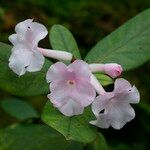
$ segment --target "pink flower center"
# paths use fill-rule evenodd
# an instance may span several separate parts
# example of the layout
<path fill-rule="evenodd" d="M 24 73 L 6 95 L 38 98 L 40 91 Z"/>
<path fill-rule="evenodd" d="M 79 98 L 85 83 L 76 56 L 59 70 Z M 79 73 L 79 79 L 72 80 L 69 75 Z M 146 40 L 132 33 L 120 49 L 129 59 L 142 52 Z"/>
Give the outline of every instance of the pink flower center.
<path fill-rule="evenodd" d="M 70 85 L 74 85 L 75 83 L 75 81 L 73 80 L 69 80 L 66 82 Z"/>

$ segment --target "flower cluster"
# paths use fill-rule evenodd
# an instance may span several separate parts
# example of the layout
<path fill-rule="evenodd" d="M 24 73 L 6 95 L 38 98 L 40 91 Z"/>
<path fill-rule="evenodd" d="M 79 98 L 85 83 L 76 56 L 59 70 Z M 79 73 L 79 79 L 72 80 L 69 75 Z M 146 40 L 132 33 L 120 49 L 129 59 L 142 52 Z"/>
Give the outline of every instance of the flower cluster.
<path fill-rule="evenodd" d="M 50 67 L 46 75 L 46 79 L 49 84 L 50 82 L 50 94 L 48 94 L 48 98 L 49 98 L 54 107 L 58 108 L 61 113 L 67 116 L 79 115 L 83 113 L 85 107 L 92 105 L 92 110 L 97 120 L 90 121 L 90 124 L 95 125 L 101 128 L 107 128 L 111 126 L 116 129 L 122 128 L 126 123 L 130 121 L 135 117 L 135 113 L 133 109 L 130 104 L 134 104 L 139 102 L 140 98 L 139 92 L 135 86 L 132 87 L 130 83 L 126 80 L 121 78 L 117 78 L 114 83 L 114 90 L 111 92 L 106 92 L 102 86 L 93 73 L 96 72 L 101 72 L 108 75 L 113 78 L 120 76 L 122 72 L 122 68 L 121 65 L 115 63 L 101 64 L 88 64 L 82 60 L 76 60 L 71 63 L 68 66 L 60 61 L 50 66 Z M 64 51 L 60 51 L 41 48 L 38 47 L 38 43 L 41 39 L 45 38 L 48 33 L 46 28 L 42 25 L 36 22 L 34 23 L 32 19 L 28 19 L 16 25 L 15 30 L 16 34 L 11 35 L 9 38 L 10 42 L 13 44 L 12 53 L 9 59 L 9 67 L 19 76 L 23 75 L 26 71 L 33 72 L 41 70 L 44 63 L 44 56 L 60 60 L 72 60 L 72 54 Z"/>

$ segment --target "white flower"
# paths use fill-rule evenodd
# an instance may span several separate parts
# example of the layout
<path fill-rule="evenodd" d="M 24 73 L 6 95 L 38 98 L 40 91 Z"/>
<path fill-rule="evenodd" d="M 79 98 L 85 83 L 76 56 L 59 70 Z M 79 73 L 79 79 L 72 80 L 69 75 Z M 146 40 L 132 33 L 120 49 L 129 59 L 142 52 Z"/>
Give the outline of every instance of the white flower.
<path fill-rule="evenodd" d="M 92 105 L 92 110 L 95 115 L 97 119 L 98 120 L 90 121 L 90 123 L 97 126 L 101 128 L 107 128 L 110 126 L 111 126 L 116 129 L 119 129 L 123 127 L 126 123 L 130 121 L 135 117 L 135 113 L 133 108 L 131 107 L 130 103 L 133 104 L 138 103 L 140 99 L 140 96 L 138 91 L 136 87 L 134 86 L 132 87 L 130 83 L 126 80 L 121 78 L 120 79 L 116 79 L 115 83 L 114 90 L 113 92 L 107 92 L 103 95 L 98 96 L 95 100 Z"/>
<path fill-rule="evenodd" d="M 17 24 L 15 28 L 16 34 L 12 34 L 9 38 L 10 42 L 13 44 L 12 53 L 9 59 L 9 66 L 14 72 L 20 76 L 24 74 L 25 74 L 26 71 L 31 72 L 40 71 L 44 63 L 44 56 L 45 56 L 57 59 L 66 60 L 71 60 L 73 55 L 67 52 L 46 49 L 40 48 L 38 46 L 38 42 L 44 38 L 45 38 L 48 33 L 46 27 L 39 23 L 35 22 L 34 23 L 32 19 L 28 19 L 24 21 Z"/>

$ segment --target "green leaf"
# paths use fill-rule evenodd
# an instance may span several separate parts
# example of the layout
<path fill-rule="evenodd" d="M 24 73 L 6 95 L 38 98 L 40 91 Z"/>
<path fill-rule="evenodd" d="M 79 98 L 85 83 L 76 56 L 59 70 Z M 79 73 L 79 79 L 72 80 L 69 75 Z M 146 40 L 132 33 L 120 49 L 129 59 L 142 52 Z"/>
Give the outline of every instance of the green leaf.
<path fill-rule="evenodd" d="M 13 72 L 10 69 L 8 65 L 8 60 L 10 56 L 11 52 L 11 46 L 0 42 L 0 89 L 2 89 L 14 95 L 21 96 L 32 96 L 44 94 L 48 93 L 49 89 L 48 85 L 46 82 L 45 76 L 48 69 L 51 65 L 52 64 L 49 60 L 45 59 L 45 63 L 41 71 L 32 73 L 27 73 L 24 75 L 20 77 L 19 77 Z"/>
<path fill-rule="evenodd" d="M 7 99 L 0 101 L 1 106 L 3 109 L 5 111 L 12 116 L 20 120 L 24 120 L 32 118 L 36 118 L 39 117 L 39 116 L 37 112 L 31 105 L 26 102 L 22 100 L 16 99 L 12 98 L 14 99 Z"/>
<path fill-rule="evenodd" d="M 65 138 L 45 125 L 40 125 L 28 124 L 26 125 L 14 125 L 1 130 L 0 133 L 0 150 L 76 150 L 76 147 L 78 150 L 82 150 L 83 149 L 83 145 L 79 143 L 71 141 L 66 141 Z"/>
<path fill-rule="evenodd" d="M 46 105 L 43 112 L 42 117 L 43 122 L 55 129 L 65 136 L 67 140 L 73 140 L 81 142 L 86 143 L 93 141 L 96 137 L 97 132 L 95 127 L 89 124 L 89 120 L 90 121 L 93 119 L 93 115 L 90 108 L 87 108 L 85 109 L 83 114 L 81 115 L 70 117 L 65 116 L 59 112 L 59 110 L 53 107 L 51 103 L 48 101 L 46 104 Z"/>
<path fill-rule="evenodd" d="M 135 17 L 130 20 L 112 33 L 105 38 L 101 41 L 90 51 L 85 59 L 88 63 L 108 63 L 113 62 L 118 63 L 122 65 L 124 70 L 127 70 L 132 69 L 141 65 L 150 59 L 150 18 L 150 9 L 147 9 L 147 10 L 141 13 Z"/>
<path fill-rule="evenodd" d="M 91 144 L 90 142 L 87 146 L 87 150 L 109 150 L 107 144 L 103 135 L 99 133 L 98 134 L 96 140 L 94 140 Z"/>
<path fill-rule="evenodd" d="M 53 26 L 50 31 L 50 42 L 52 46 L 52 48 L 58 50 L 62 50 L 72 53 L 75 58 L 79 59 L 81 58 L 79 50 L 76 42 L 73 36 L 69 30 L 63 26 L 61 25 L 53 25 Z"/>
<path fill-rule="evenodd" d="M 117 144 L 113 144 L 111 147 L 111 150 L 135 150 L 139 149 L 140 150 L 144 150 L 146 148 L 143 148 L 141 149 L 141 146 L 139 146 L 140 144 L 140 142 L 135 144 L 139 145 L 135 147 L 137 148 L 133 148 L 136 146 L 133 146 L 133 144 L 128 145 L 124 143 L 117 142 Z"/>
<path fill-rule="evenodd" d="M 94 74 L 98 80 L 101 84 L 101 85 L 106 86 L 113 83 L 112 77 L 111 79 L 109 76 L 103 74 L 97 73 Z"/>
<path fill-rule="evenodd" d="M 138 106 L 138 107 L 145 111 L 149 116 L 150 114 L 150 104 L 147 103 L 141 100 L 141 101 Z"/>

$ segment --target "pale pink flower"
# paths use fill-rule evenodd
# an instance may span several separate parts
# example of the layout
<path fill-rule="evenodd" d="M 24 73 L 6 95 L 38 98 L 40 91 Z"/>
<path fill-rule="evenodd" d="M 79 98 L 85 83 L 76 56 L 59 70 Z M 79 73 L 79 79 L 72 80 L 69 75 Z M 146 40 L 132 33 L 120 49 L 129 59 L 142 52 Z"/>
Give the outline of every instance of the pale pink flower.
<path fill-rule="evenodd" d="M 106 64 L 91 64 L 89 65 L 92 72 L 103 72 L 107 74 L 113 78 L 117 77 L 121 75 L 123 69 L 122 69 L 121 65 L 114 63 L 108 63 Z"/>
<path fill-rule="evenodd" d="M 66 60 L 71 60 L 73 55 L 67 52 L 63 52 L 54 50 L 50 50 L 41 48 L 38 47 L 38 42 L 44 38 L 45 38 L 48 33 L 48 32 L 45 26 L 36 22 L 33 22 L 33 19 L 28 19 L 24 21 L 17 24 L 15 28 L 16 34 L 12 34 L 9 38 L 10 42 L 13 44 L 12 53 L 9 59 L 9 66 L 14 72 L 20 76 L 24 74 L 26 71 L 31 72 L 40 71 L 44 63 L 44 56 L 45 56 L 57 59 Z"/>
<path fill-rule="evenodd" d="M 101 128 L 107 128 L 110 126 L 111 126 L 116 129 L 119 129 L 123 127 L 126 123 L 130 121 L 135 117 L 135 113 L 133 108 L 131 107 L 130 103 L 133 104 L 135 104 L 139 102 L 140 98 L 139 92 L 135 86 L 132 87 L 130 83 L 126 80 L 121 78 L 120 79 L 116 79 L 113 92 L 107 92 L 103 95 L 98 96 L 95 100 L 92 105 L 92 110 L 95 115 L 97 120 L 90 121 L 90 123 L 97 126 Z"/>
<path fill-rule="evenodd" d="M 67 116 L 71 116 L 75 115 L 82 114 L 85 107 L 89 105 L 94 101 L 96 94 L 96 93 L 93 87 L 90 82 L 91 74 L 88 64 L 81 60 L 77 60 L 68 66 L 61 62 L 58 62 L 52 65 L 48 71 L 47 74 L 46 79 L 47 77 L 47 82 L 51 82 L 50 84 L 50 88 L 51 92 L 48 96 L 48 97 L 55 107 L 57 107 L 63 114 Z"/>

